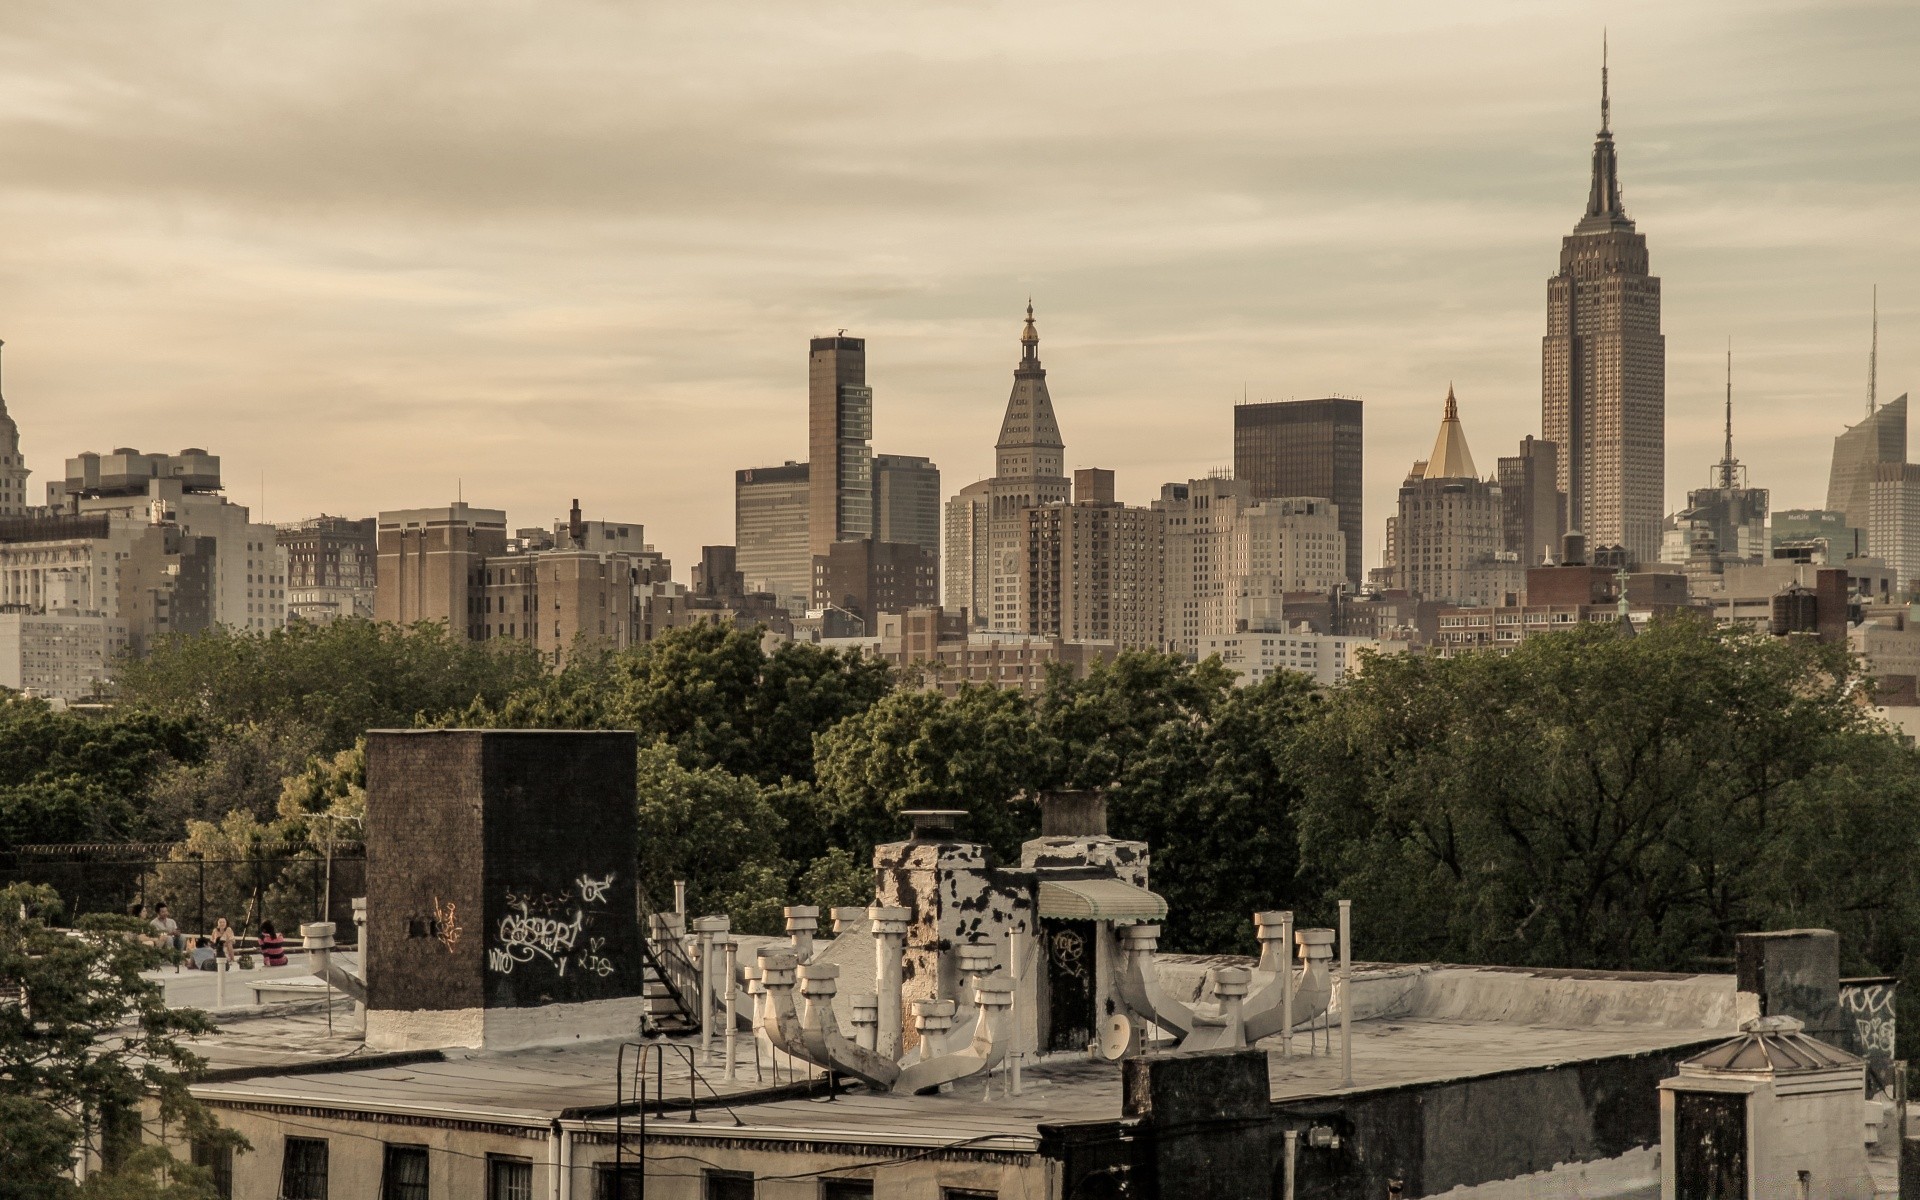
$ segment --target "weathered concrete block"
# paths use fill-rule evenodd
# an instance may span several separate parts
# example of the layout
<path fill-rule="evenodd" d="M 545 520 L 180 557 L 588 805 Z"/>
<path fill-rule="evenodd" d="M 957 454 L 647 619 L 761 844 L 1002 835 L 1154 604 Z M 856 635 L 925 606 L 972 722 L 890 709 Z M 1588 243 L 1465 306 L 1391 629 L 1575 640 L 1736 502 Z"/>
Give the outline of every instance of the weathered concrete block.
<path fill-rule="evenodd" d="M 367 741 L 367 961 L 369 1042 L 384 1047 L 527 1044 L 576 1034 L 626 1032 L 638 1017 L 637 1001 L 645 979 L 636 906 L 635 736 L 625 732 L 427 730 L 370 732 Z M 547 1007 L 569 1006 L 565 1021 Z"/>
<path fill-rule="evenodd" d="M 1851 1032 L 1839 1006 L 1839 936 L 1830 930 L 1802 929 L 1741 934 L 1735 939 L 1736 979 L 1739 991 L 1757 996 L 1760 1016 L 1791 1016 L 1800 1020 L 1809 1034 L 1823 1041 L 1844 1045 Z"/>

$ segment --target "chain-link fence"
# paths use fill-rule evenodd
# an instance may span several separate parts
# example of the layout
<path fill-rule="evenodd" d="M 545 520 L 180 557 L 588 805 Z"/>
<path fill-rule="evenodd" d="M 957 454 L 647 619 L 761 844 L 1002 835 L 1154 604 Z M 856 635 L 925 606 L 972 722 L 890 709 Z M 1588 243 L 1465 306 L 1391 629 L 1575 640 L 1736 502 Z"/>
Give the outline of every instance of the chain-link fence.
<path fill-rule="evenodd" d="M 221 916 L 242 936 L 255 934 L 262 920 L 272 920 L 283 935 L 295 934 L 302 921 L 334 920 L 342 944 L 357 940 L 351 909 L 352 898 L 366 895 L 364 846 L 357 842 L 337 842 L 329 847 L 302 843 L 253 843 L 242 858 L 204 858 L 181 843 L 144 843 L 25 845 L 0 849 L 0 887 L 19 881 L 51 886 L 60 894 L 68 917 L 94 912 L 151 913 L 164 903 L 184 934 L 190 937 L 207 933 Z"/>

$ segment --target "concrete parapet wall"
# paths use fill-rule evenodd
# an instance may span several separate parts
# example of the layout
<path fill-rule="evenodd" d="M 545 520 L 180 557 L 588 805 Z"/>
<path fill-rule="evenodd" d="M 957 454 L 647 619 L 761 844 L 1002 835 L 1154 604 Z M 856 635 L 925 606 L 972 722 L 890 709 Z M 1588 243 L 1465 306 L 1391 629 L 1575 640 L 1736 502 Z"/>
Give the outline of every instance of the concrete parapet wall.
<path fill-rule="evenodd" d="M 1417 1018 L 1582 1028 L 1659 1028 L 1730 1033 L 1753 1014 L 1751 999 L 1741 1000 L 1732 975 L 1560 970 L 1437 964 L 1371 964 L 1356 964 L 1352 982 L 1355 1020 L 1382 1018 Z M 1254 968 L 1256 959 L 1240 956 L 1161 955 L 1156 964 L 1163 989 L 1185 1002 L 1211 998 L 1211 974 L 1224 966 Z M 1345 1003 L 1344 989 L 1336 984 L 1332 1013 L 1337 1017 Z M 1253 989 L 1263 986 L 1271 974 L 1254 970 Z"/>

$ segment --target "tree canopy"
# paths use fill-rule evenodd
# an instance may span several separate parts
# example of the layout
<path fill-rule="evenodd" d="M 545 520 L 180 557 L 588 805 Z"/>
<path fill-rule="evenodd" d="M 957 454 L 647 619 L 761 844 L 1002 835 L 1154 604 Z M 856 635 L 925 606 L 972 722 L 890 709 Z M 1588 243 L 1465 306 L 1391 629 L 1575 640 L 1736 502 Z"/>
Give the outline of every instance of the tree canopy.
<path fill-rule="evenodd" d="M 1853 665 L 1841 650 L 1680 619 L 1654 623 L 1629 639 L 1609 624 L 1526 641 L 1510 655 L 1377 658 L 1359 678 L 1332 693 L 1296 738 L 1288 762 L 1300 784 L 1301 852 L 1316 890 L 1351 896 L 1372 956 L 1576 967 L 1691 969 L 1728 959 L 1737 932 L 1817 923 L 1841 931 L 1849 964 L 1893 970 L 1911 957 L 1920 926 L 1907 883 L 1920 863 L 1920 781 L 1913 752 L 1862 707 Z"/>
<path fill-rule="evenodd" d="M 144 1105 L 151 1104 L 163 1125 L 203 1144 L 245 1145 L 235 1134 L 220 1130 L 187 1088 L 204 1064 L 184 1042 L 213 1028 L 203 1013 L 166 1007 L 160 987 L 141 974 L 167 963 L 171 955 L 132 936 L 145 930 L 134 919 L 104 914 L 83 915 L 71 930 L 54 927 L 60 900 L 49 888 L 17 884 L 0 890 L 0 977 L 18 989 L 19 1002 L 0 1005 L 0 1153 L 6 1194 L 40 1200 L 95 1196 L 212 1200 L 214 1193 L 208 1172 L 175 1160 L 156 1144 L 140 1148 L 131 1139 Z M 88 1129 L 124 1132 L 107 1140 L 106 1170 L 83 1189 L 72 1183 L 71 1162 Z"/>
<path fill-rule="evenodd" d="M 199 718 L 220 729 L 256 726 L 277 732 L 311 730 L 315 752 L 330 754 L 349 747 L 370 728 L 408 727 L 480 704 L 497 704 L 543 677 L 544 661 L 530 646 L 516 642 L 477 644 L 450 635 L 444 625 L 426 621 L 409 627 L 344 618 L 325 624 L 297 623 L 262 635 L 224 628 L 165 638 L 145 656 L 120 663 L 113 690 L 120 703 L 131 710 Z"/>
<path fill-rule="evenodd" d="M 148 836 L 151 827 L 146 815 L 148 791 L 176 763 L 197 761 L 205 752 L 210 731 L 192 718 L 165 712 L 116 713 L 103 717 L 56 711 L 43 701 L 15 698 L 0 704 L 0 844 L 111 841 Z"/>
<path fill-rule="evenodd" d="M 773 786 L 786 779 L 811 780 L 814 774 L 814 737 L 884 698 L 894 686 L 892 668 L 882 660 L 802 643 L 784 643 L 768 651 L 759 633 L 702 623 L 669 631 L 650 642 L 619 651 L 577 654 L 562 671 L 516 690 L 498 704 L 476 704 L 460 717 L 464 723 L 518 727 L 633 729 L 644 743 L 659 740 L 671 746 L 682 764 L 691 769 L 717 768 Z"/>

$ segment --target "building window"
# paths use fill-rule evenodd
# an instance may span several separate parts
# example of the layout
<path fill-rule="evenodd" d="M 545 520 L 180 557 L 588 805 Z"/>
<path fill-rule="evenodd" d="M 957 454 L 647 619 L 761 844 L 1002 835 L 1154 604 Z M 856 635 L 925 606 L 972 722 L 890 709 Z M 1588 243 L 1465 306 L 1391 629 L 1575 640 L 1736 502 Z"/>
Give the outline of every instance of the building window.
<path fill-rule="evenodd" d="M 284 1146 L 280 1195 L 283 1200 L 326 1200 L 328 1193 L 328 1144 L 325 1140 L 287 1137 Z"/>
<path fill-rule="evenodd" d="M 641 1164 L 628 1161 L 617 1165 L 611 1162 L 603 1162 L 596 1165 L 595 1174 L 594 1200 L 642 1200 L 642 1190 L 644 1179 L 644 1171 Z"/>
<path fill-rule="evenodd" d="M 826 1179 L 821 1182 L 820 1191 L 820 1200 L 867 1200 L 875 1195 L 874 1184 L 871 1180 L 837 1179 Z"/>
<path fill-rule="evenodd" d="M 382 1200 L 428 1200 L 428 1150 L 422 1146 L 402 1146 L 388 1145 L 385 1149 L 385 1157 L 380 1195 Z"/>
<path fill-rule="evenodd" d="M 999 1193 L 993 1190 L 966 1188 L 942 1187 L 939 1200 L 998 1200 Z"/>
<path fill-rule="evenodd" d="M 222 1200 L 232 1200 L 233 1184 L 233 1148 L 229 1145 L 215 1145 L 196 1140 L 192 1146 L 192 1161 L 194 1165 L 209 1170 L 216 1194 Z"/>
<path fill-rule="evenodd" d="M 751 1173 L 721 1170 L 707 1170 L 704 1175 L 703 1200 L 754 1200 L 754 1178 Z"/>
<path fill-rule="evenodd" d="M 529 1159 L 497 1156 L 488 1156 L 488 1185 L 487 1200 L 533 1200 L 532 1164 Z"/>

